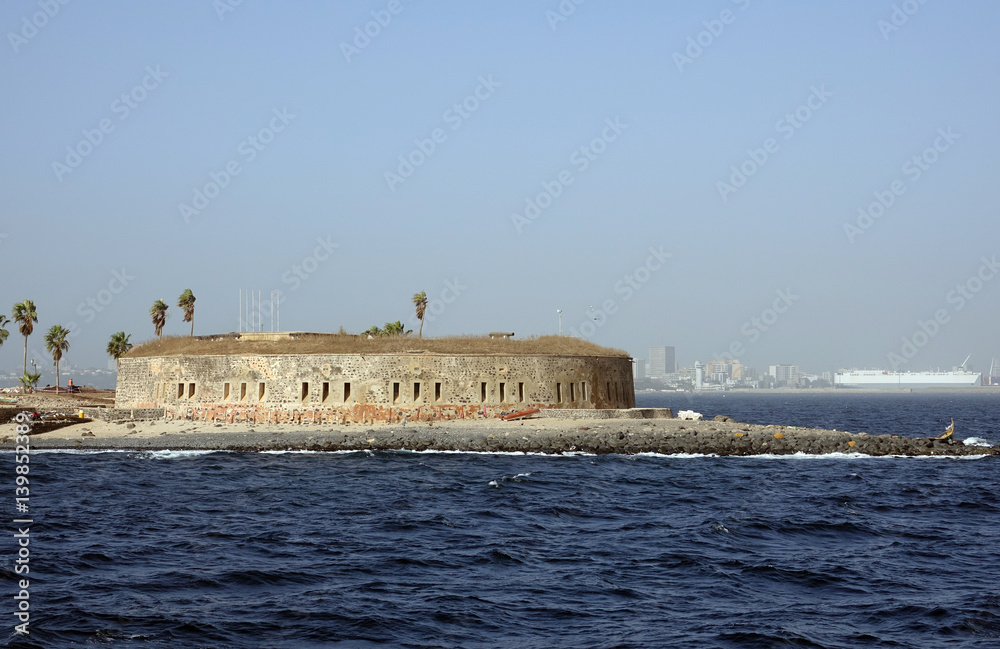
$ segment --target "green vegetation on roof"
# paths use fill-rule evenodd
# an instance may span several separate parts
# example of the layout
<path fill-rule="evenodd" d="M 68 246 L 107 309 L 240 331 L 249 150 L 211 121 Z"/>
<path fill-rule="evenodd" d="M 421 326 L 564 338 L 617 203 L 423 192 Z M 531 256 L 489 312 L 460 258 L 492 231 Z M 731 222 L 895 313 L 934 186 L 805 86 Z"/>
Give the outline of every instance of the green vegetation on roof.
<path fill-rule="evenodd" d="M 369 337 L 365 335 L 306 333 L 293 332 L 276 334 L 261 333 L 247 334 L 225 334 L 213 336 L 174 336 L 151 340 L 132 347 L 122 358 L 165 356 L 229 355 L 328 354 L 374 354 L 417 353 L 485 355 L 521 354 L 526 355 L 604 356 L 629 357 L 628 353 L 622 350 L 603 347 L 581 339 L 567 336 L 545 336 L 522 339 L 491 338 L 487 336 L 459 336 L 439 338 L 418 338 L 410 336 Z"/>

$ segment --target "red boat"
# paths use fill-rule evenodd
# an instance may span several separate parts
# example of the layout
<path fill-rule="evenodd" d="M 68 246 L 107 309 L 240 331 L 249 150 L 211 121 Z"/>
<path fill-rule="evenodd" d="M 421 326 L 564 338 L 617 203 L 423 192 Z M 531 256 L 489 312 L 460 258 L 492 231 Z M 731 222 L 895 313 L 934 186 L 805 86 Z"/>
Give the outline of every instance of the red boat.
<path fill-rule="evenodd" d="M 528 409 L 500 416 L 503 421 L 509 421 L 518 419 L 529 416 L 536 413 L 540 411 L 538 408 L 530 408 Z"/>

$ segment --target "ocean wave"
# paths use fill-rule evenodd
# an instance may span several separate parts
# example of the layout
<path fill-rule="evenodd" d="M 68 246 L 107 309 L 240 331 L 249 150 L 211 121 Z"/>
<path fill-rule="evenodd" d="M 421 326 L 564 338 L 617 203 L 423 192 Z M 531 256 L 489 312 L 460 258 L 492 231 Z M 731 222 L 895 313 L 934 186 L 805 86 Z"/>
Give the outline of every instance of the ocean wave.
<path fill-rule="evenodd" d="M 197 457 L 214 453 L 230 453 L 233 451 L 219 450 L 206 450 L 202 449 L 196 450 L 168 450 L 144 451 L 131 451 L 136 455 L 140 457 L 161 460 L 178 459 L 192 457 Z"/>
<path fill-rule="evenodd" d="M 907 459 L 941 459 L 964 460 L 975 460 L 982 459 L 988 455 L 901 455 L 897 454 L 885 455 L 872 455 L 861 453 L 850 453 L 836 452 L 825 454 L 806 454 L 801 451 L 793 454 L 767 454 L 743 456 L 750 458 L 773 459 L 833 459 L 856 460 Z"/>
<path fill-rule="evenodd" d="M 509 482 L 523 482 L 523 479 L 532 475 L 532 472 L 527 472 L 523 473 L 519 473 L 511 477 L 505 476 L 498 479 L 491 480 L 488 484 L 488 486 L 495 487 L 499 487 L 500 483 Z"/>
<path fill-rule="evenodd" d="M 289 449 L 287 450 L 270 450 L 258 451 L 262 454 L 275 455 L 289 455 L 287 454 L 304 455 L 331 454 L 343 454 L 357 452 L 355 451 L 344 451 L 340 450 L 334 451 L 320 451 L 300 449 Z"/>

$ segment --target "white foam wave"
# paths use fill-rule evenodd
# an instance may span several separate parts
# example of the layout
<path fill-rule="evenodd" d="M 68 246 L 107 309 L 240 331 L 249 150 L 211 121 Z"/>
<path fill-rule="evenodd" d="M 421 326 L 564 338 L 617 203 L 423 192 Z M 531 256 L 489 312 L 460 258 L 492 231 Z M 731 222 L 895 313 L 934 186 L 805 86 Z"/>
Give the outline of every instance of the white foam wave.
<path fill-rule="evenodd" d="M 61 454 L 84 455 L 91 455 L 105 453 L 135 453 L 130 449 L 81 449 L 77 448 L 71 449 L 58 449 L 38 448 L 32 447 L 29 452 L 31 455 L 40 454 Z M 3 449 L 0 453 L 13 453 L 14 449 Z"/>
<path fill-rule="evenodd" d="M 872 455 L 860 453 L 847 453 L 837 452 L 825 454 L 808 454 L 801 452 L 783 455 L 777 454 L 769 454 L 742 456 L 748 458 L 771 459 L 804 459 L 808 460 L 827 459 L 862 460 L 907 459 L 931 459 L 974 460 L 982 459 L 988 456 L 984 454 L 976 455 L 917 455 L 913 456 L 905 455 Z"/>
<path fill-rule="evenodd" d="M 821 460 L 840 459 L 844 460 L 915 459 L 927 458 L 938 459 L 976 460 L 986 458 L 987 454 L 975 455 L 920 455 L 916 456 L 898 455 L 887 455 L 877 456 L 860 453 L 850 453 L 836 452 L 825 454 L 808 454 L 800 451 L 793 454 L 763 454 L 736 456 L 722 456 L 715 454 L 701 454 L 679 453 L 673 454 L 651 453 L 646 452 L 635 454 L 636 457 L 672 458 L 678 459 L 711 458 L 737 459 L 735 458 L 770 460 Z"/>
<path fill-rule="evenodd" d="M 469 455 L 506 456 L 517 456 L 521 457 L 526 456 L 559 457 L 561 455 L 538 452 L 504 451 L 480 451 L 458 450 L 441 450 L 429 449 L 420 451 L 405 449 L 395 449 L 387 452 L 402 452 L 418 454 L 446 454 Z M 570 455 L 570 453 L 565 453 L 562 455 Z"/>
<path fill-rule="evenodd" d="M 101 448 L 89 449 L 84 448 L 62 449 L 32 448 L 29 454 L 57 454 L 80 455 L 121 454 L 153 459 L 171 459 L 204 455 L 215 453 L 228 453 L 233 451 L 217 450 L 167 450 L 149 451 L 138 449 L 105 449 Z M 4 450 L 0 453 L 12 453 L 12 450 Z"/>
<path fill-rule="evenodd" d="M 977 460 L 985 458 L 989 454 L 963 455 L 892 455 L 874 456 L 866 454 L 837 452 L 825 454 L 808 454 L 801 451 L 793 454 L 765 454 L 734 456 L 721 456 L 717 454 L 643 452 L 632 455 L 621 455 L 625 457 L 691 459 L 714 458 L 754 458 L 764 460 L 819 460 L 842 459 L 846 460 L 911 458 Z M 163 460 L 195 457 L 216 453 L 236 453 L 241 451 L 208 449 L 188 450 L 166 450 L 148 451 L 140 449 L 89 449 L 83 448 L 61 449 L 31 448 L 30 454 L 43 453 L 81 455 L 92 455 L 106 453 L 129 454 L 134 456 Z M 493 456 L 542 457 L 556 459 L 563 457 L 596 456 L 592 453 L 574 451 L 558 454 L 539 452 L 507 451 L 425 450 L 394 449 L 383 452 L 414 454 L 478 455 Z M 260 454 L 281 455 L 337 455 L 363 453 L 369 457 L 374 457 L 375 451 L 368 449 L 318 451 L 317 450 L 259 450 Z M 980 438 L 967 438 L 964 443 L 969 446 L 991 447 L 990 443 Z M 15 449 L 0 449 L 0 455 L 13 454 Z M 518 479 L 532 474 L 526 472 L 504 480 Z"/>
<path fill-rule="evenodd" d="M 530 472 L 526 472 L 517 474 L 512 477 L 504 476 L 498 479 L 492 480 L 488 483 L 488 486 L 495 487 L 499 487 L 501 482 L 523 482 L 523 479 L 533 474 Z"/>
<path fill-rule="evenodd" d="M 138 451 L 137 454 L 143 457 L 148 457 L 152 459 L 163 460 L 175 459 L 201 456 L 219 452 L 227 453 L 232 451 L 206 450 L 168 450 L 146 451 Z"/>
<path fill-rule="evenodd" d="M 301 455 L 314 455 L 324 453 L 349 453 L 354 451 L 330 451 L 302 450 L 291 449 L 289 450 L 268 450 L 260 451 L 261 454 L 280 455 L 292 454 Z"/>
<path fill-rule="evenodd" d="M 678 453 L 668 454 L 653 452 L 643 452 L 635 454 L 635 457 L 675 458 L 715 458 L 720 456 L 716 454 L 706 454 Z"/>

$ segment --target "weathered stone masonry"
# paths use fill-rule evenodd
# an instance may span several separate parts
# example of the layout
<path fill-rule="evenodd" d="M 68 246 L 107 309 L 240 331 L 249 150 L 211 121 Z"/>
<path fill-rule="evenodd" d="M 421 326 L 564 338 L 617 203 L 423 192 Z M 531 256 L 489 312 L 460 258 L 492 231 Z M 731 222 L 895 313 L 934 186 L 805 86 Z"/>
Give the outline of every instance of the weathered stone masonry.
<path fill-rule="evenodd" d="M 481 417 L 532 407 L 585 409 L 634 408 L 634 391 L 630 358 L 615 356 L 493 355 L 410 354 L 365 354 L 203 355 L 171 357 L 121 358 L 116 397 L 116 408 L 164 408 L 168 417 L 215 421 L 350 423 L 388 422 Z"/>

